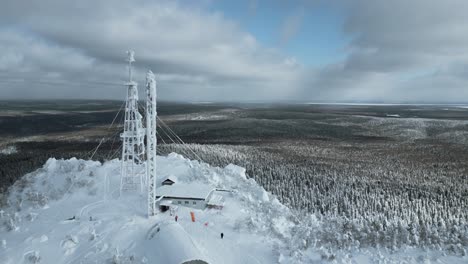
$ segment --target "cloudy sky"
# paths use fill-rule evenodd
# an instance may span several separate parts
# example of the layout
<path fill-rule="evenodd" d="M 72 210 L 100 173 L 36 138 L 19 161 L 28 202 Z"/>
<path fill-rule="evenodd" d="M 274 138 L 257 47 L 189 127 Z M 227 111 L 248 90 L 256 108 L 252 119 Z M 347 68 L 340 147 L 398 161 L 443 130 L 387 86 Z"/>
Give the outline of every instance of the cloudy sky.
<path fill-rule="evenodd" d="M 126 79 L 125 51 L 132 48 L 136 54 L 136 77 L 142 90 L 146 70 L 150 69 L 157 74 L 159 98 L 165 100 L 198 101 L 354 101 L 403 102 L 468 102 L 468 0 L 357 0 L 341 1 L 299 0 L 295 1 L 279 0 L 181 0 L 177 1 L 155 0 L 85 0 L 75 1 L 53 0 L 0 0 L 0 99 L 42 99 L 49 98 L 124 99 L 125 87 L 121 85 Z"/>

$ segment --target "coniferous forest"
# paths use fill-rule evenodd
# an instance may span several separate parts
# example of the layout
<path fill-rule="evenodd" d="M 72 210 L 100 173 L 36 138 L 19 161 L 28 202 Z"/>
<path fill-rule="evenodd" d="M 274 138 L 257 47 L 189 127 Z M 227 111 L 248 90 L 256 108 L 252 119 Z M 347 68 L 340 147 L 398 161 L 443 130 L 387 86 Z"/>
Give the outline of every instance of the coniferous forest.
<path fill-rule="evenodd" d="M 165 103 L 160 106 L 161 121 L 158 128 L 159 154 L 164 155 L 173 152 L 217 166 L 225 166 L 232 163 L 246 168 L 247 174 L 295 212 L 297 247 L 306 247 L 310 244 L 339 249 L 377 247 L 396 250 L 409 246 L 442 250 L 458 255 L 466 255 L 468 250 L 468 112 L 466 108 L 427 106 L 242 105 L 202 105 Z M 96 145 L 105 138 L 92 158 L 103 161 L 119 157 L 119 125 L 107 130 L 114 112 L 105 115 L 100 108 L 100 115 L 80 115 L 82 122 L 68 124 L 63 116 L 41 116 L 54 127 L 53 133 L 44 132 L 43 126 L 36 132 L 34 126 L 24 126 L 19 136 L 10 132 L 22 124 L 15 118 L 1 118 L 4 126 L 0 165 L 1 194 L 5 194 L 8 187 L 23 175 L 40 167 L 49 157 L 64 158 L 74 157 L 89 159 Z M 186 144 L 177 139 L 174 134 L 178 135 Z"/>

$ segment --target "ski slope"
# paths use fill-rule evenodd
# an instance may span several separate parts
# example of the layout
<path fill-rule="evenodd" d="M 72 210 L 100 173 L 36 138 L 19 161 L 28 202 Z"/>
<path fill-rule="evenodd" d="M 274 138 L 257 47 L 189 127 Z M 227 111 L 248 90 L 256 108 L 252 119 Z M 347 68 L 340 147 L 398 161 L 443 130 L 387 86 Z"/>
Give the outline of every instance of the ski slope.
<path fill-rule="evenodd" d="M 8 205 L 0 211 L 0 258 L 1 264 L 32 263 L 179 263 L 197 259 L 210 263 L 334 263 L 421 263 L 466 263 L 467 257 L 443 256 L 438 252 L 425 252 L 415 249 L 395 254 L 376 249 L 333 252 L 306 244 L 300 224 L 288 208 L 279 203 L 277 199 L 245 175 L 245 169 L 231 164 L 223 168 L 215 168 L 203 163 L 191 161 L 173 153 L 165 157 L 157 156 L 159 179 L 171 175 L 178 179 L 177 184 L 191 183 L 204 184 L 227 190 L 223 195 L 226 203 L 222 210 L 197 210 L 180 206 L 175 213 L 178 217 L 178 222 L 169 211 L 147 219 L 146 197 L 138 192 L 129 192 L 119 196 L 120 160 L 113 160 L 102 164 L 95 161 L 49 159 L 42 168 L 25 176 L 11 188 L 8 198 Z M 192 222 L 190 212 L 194 212 L 196 221 Z M 219 237 L 224 232 L 224 238 Z"/>

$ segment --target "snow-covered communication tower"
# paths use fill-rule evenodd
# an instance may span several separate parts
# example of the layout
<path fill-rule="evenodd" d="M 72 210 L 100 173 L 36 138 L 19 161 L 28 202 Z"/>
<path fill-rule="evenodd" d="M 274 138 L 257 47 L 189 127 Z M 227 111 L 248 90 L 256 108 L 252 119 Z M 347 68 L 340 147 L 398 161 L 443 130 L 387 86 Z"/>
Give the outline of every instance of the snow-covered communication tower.
<path fill-rule="evenodd" d="M 142 117 L 138 110 L 138 96 L 137 83 L 132 80 L 132 64 L 135 60 L 133 51 L 127 51 L 127 58 L 129 70 L 129 81 L 125 84 L 128 87 L 125 111 L 124 130 L 121 136 L 123 142 L 122 147 L 121 185 L 120 186 L 120 191 L 129 190 L 137 190 L 139 186 L 141 191 L 143 191 L 143 182 L 145 175 L 143 164 L 145 151 L 144 142 L 145 131 L 142 124 Z"/>
<path fill-rule="evenodd" d="M 146 90 L 147 94 L 146 103 L 146 127 L 147 143 L 146 141 L 147 161 L 146 165 L 147 173 L 148 195 L 148 216 L 152 216 L 156 214 L 157 207 L 156 206 L 156 150 L 157 146 L 156 127 L 157 123 L 156 98 L 156 83 L 154 74 L 149 70 L 146 77 Z"/>

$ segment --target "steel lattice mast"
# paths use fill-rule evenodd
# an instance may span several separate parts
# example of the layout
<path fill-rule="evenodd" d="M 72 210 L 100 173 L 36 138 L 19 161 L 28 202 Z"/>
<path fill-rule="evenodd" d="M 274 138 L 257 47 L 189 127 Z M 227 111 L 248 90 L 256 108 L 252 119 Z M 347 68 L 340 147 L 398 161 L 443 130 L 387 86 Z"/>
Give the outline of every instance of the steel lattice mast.
<path fill-rule="evenodd" d="M 137 190 L 138 186 L 140 186 L 140 191 L 143 191 L 143 182 L 145 173 L 142 169 L 145 149 L 144 146 L 144 141 L 145 131 L 142 124 L 142 117 L 138 110 L 138 96 L 137 83 L 132 80 L 132 62 L 134 62 L 134 51 L 127 51 L 127 60 L 129 64 L 129 80 L 126 86 L 128 87 L 125 111 L 124 130 L 121 136 L 123 142 L 122 151 L 121 182 L 120 187 L 120 191 L 129 190 Z"/>
<path fill-rule="evenodd" d="M 156 214 L 157 207 L 156 206 L 156 150 L 157 146 L 156 127 L 157 123 L 156 98 L 156 83 L 154 74 L 149 70 L 146 77 L 146 90 L 147 94 L 146 105 L 146 127 L 147 143 L 146 141 L 147 160 L 146 167 L 148 191 L 148 216 L 152 216 Z"/>

